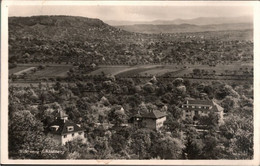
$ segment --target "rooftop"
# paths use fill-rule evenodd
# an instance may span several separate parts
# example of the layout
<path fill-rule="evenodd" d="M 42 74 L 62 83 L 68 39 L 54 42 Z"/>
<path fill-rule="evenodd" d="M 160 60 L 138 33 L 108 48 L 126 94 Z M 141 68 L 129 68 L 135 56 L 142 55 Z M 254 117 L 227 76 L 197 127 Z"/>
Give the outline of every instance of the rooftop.
<path fill-rule="evenodd" d="M 209 100 L 188 100 L 182 105 L 186 106 L 184 105 L 188 106 L 187 105 L 192 105 L 207 106 L 212 106 L 207 108 L 203 107 L 199 108 L 195 106 L 193 109 L 191 106 L 188 107 L 190 108 L 184 107 L 181 109 L 186 110 L 199 110 L 197 109 L 204 110 L 213 110 L 215 112 L 220 112 L 224 110 L 222 107 L 213 101 Z"/>
<path fill-rule="evenodd" d="M 158 110 L 153 111 L 142 115 L 140 115 L 144 118 L 146 118 L 157 119 L 163 117 L 167 116 L 165 115 L 167 114 Z"/>
<path fill-rule="evenodd" d="M 76 124 L 67 120 L 67 121 L 64 122 L 62 119 L 57 119 L 57 120 L 53 122 L 50 126 L 51 127 L 55 126 L 53 127 L 57 128 L 57 130 L 53 130 L 49 131 L 53 134 L 57 134 L 60 135 L 68 133 L 72 133 L 80 131 L 84 131 L 84 129 L 80 127 Z M 68 127 L 70 127 L 71 125 L 74 129 L 72 131 L 68 131 Z"/>

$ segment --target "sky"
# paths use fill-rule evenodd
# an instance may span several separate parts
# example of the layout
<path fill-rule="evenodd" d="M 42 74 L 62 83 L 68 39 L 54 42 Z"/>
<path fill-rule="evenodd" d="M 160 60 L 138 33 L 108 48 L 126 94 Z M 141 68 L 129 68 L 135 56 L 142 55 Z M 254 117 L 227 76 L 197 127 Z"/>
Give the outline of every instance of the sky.
<path fill-rule="evenodd" d="M 218 5 L 210 3 L 205 3 L 201 5 L 196 4 L 192 5 L 187 5 L 167 6 L 166 7 L 167 3 L 163 3 L 160 5 L 156 4 L 151 6 L 147 5 L 141 5 L 137 6 L 132 4 L 133 5 L 115 5 L 111 4 L 107 5 L 80 5 L 48 5 L 44 4 L 40 5 L 9 5 L 8 7 L 9 13 L 8 11 L 9 16 L 22 16 L 45 15 L 63 15 L 80 16 L 92 18 L 98 18 L 102 20 L 132 21 L 142 21 L 165 20 L 171 20 L 180 18 L 183 19 L 190 19 L 200 17 L 228 17 L 249 16 L 253 16 L 253 7 L 246 5 L 225 5 L 225 3 Z"/>

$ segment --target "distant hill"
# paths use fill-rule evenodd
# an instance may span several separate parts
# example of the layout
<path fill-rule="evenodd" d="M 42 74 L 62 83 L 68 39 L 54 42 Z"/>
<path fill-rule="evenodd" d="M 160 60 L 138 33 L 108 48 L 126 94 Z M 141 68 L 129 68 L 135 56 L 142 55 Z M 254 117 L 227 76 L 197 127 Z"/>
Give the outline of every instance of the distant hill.
<path fill-rule="evenodd" d="M 115 35 L 130 34 L 130 33 L 111 26 L 98 19 L 87 18 L 83 17 L 61 16 L 33 16 L 31 17 L 9 17 L 9 32 L 10 38 L 34 38 L 46 40 L 49 39 L 54 40 L 80 40 L 101 39 L 106 40 L 106 38 L 111 40 Z"/>
<path fill-rule="evenodd" d="M 144 33 L 150 33 L 148 34 L 155 33 L 173 33 L 192 32 L 196 32 L 215 31 L 236 30 L 240 30 L 251 29 L 253 28 L 253 24 L 247 23 L 235 23 L 231 24 L 221 24 L 201 25 L 187 24 L 183 24 L 175 25 L 177 24 L 167 25 L 161 25 L 143 24 L 129 25 L 121 26 L 117 26 L 117 27 L 127 31 L 133 32 Z"/>
<path fill-rule="evenodd" d="M 141 24 L 163 25 L 180 24 L 189 24 L 200 25 L 219 24 L 224 24 L 243 23 L 253 23 L 253 17 L 247 16 L 243 16 L 239 17 L 202 17 L 191 19 L 182 19 L 168 20 L 164 20 L 146 21 L 118 21 L 112 20 L 104 21 L 108 24 L 114 26 L 130 25 Z"/>

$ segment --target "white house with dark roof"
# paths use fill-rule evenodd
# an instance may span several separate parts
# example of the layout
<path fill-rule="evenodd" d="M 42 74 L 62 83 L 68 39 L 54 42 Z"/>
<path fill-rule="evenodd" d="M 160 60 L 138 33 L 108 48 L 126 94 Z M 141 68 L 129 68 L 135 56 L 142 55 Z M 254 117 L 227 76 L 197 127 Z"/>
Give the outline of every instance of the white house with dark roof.
<path fill-rule="evenodd" d="M 65 143 L 71 141 L 76 138 L 80 138 L 84 140 L 85 139 L 84 134 L 84 129 L 80 127 L 80 125 L 74 123 L 69 121 L 68 119 L 68 115 L 62 111 L 58 111 L 58 115 L 56 119 L 49 127 L 49 131 L 48 136 L 49 136 L 58 143 L 62 145 L 63 145 L 67 144 Z"/>
<path fill-rule="evenodd" d="M 182 119 L 190 118 L 194 120 L 196 119 L 193 119 L 197 116 L 208 116 L 210 112 L 216 112 L 219 116 L 219 123 L 223 123 L 223 111 L 224 109 L 216 103 L 214 101 L 210 100 L 186 100 L 185 103 L 182 104 L 181 109 L 183 110 Z"/>
<path fill-rule="evenodd" d="M 129 122 L 129 124 L 135 127 L 143 127 L 155 130 L 159 130 L 163 125 L 166 120 L 166 113 L 156 110 L 143 114 L 139 114 L 139 113 L 131 117 L 128 122 Z"/>

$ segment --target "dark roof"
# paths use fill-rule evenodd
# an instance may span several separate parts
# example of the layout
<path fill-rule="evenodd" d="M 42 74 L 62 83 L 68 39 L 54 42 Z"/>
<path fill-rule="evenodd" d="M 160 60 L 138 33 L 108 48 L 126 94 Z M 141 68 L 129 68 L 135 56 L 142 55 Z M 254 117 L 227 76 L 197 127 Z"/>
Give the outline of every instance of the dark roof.
<path fill-rule="evenodd" d="M 186 105 L 188 101 L 188 105 L 189 104 L 193 104 L 204 105 L 213 105 L 212 101 L 210 100 L 187 100 L 186 104 L 185 102 Z"/>
<path fill-rule="evenodd" d="M 84 129 L 80 127 L 76 124 L 67 120 L 68 121 L 63 122 L 65 121 L 61 119 L 58 119 L 52 123 L 49 127 L 50 131 L 50 133 L 55 134 L 61 135 L 64 134 L 68 133 L 72 133 L 80 131 L 84 131 Z M 50 129 L 51 127 L 52 126 L 58 126 L 58 129 L 55 131 L 54 131 Z M 74 130 L 73 131 L 69 131 L 67 130 L 69 126 L 73 126 L 74 128 Z"/>
<path fill-rule="evenodd" d="M 138 113 L 133 116 L 134 117 L 139 118 L 143 117 Z"/>
<path fill-rule="evenodd" d="M 143 118 L 147 118 L 156 119 L 163 117 L 167 116 L 166 115 L 166 113 L 156 110 L 151 112 L 150 112 L 142 115 Z"/>

